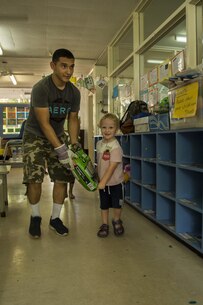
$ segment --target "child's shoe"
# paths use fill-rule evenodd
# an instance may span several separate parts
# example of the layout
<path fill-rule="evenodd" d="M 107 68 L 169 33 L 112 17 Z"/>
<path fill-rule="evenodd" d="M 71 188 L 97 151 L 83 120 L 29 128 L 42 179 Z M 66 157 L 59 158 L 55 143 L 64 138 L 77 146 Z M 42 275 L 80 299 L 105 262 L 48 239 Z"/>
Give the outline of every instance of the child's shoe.
<path fill-rule="evenodd" d="M 124 231 L 124 228 L 122 224 L 122 220 L 120 219 L 118 220 L 112 220 L 112 224 L 114 229 L 114 234 L 117 236 L 123 235 Z"/>
<path fill-rule="evenodd" d="M 100 227 L 98 233 L 97 231 L 97 236 L 100 237 L 107 237 L 109 233 L 109 225 L 105 224 L 102 224 Z"/>

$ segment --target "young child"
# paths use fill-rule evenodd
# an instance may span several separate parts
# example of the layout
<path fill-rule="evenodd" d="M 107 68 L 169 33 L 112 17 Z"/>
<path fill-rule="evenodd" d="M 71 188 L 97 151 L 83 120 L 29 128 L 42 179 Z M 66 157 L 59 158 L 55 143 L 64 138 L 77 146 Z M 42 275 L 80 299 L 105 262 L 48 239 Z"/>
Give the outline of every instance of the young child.
<path fill-rule="evenodd" d="M 114 233 L 117 237 L 124 233 L 124 229 L 121 218 L 121 211 L 123 200 L 123 169 L 122 158 L 123 152 L 121 147 L 119 143 L 115 137 L 115 135 L 119 127 L 119 120 L 116 115 L 111 113 L 107 113 L 100 119 L 99 125 L 102 135 L 102 140 L 98 141 L 96 146 L 97 154 L 98 175 L 99 179 L 98 188 L 99 189 L 102 224 L 99 229 L 97 236 L 102 237 L 107 237 L 109 233 L 109 208 L 113 208 L 113 217 L 112 224 L 114 229 Z"/>

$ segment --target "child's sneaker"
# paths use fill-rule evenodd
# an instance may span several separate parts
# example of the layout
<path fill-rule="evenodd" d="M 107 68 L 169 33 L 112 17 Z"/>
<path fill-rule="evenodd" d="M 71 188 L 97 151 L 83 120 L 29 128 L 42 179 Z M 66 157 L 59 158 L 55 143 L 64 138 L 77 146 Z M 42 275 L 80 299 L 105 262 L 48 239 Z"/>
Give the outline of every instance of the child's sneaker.
<path fill-rule="evenodd" d="M 43 219 L 39 216 L 34 216 L 36 217 L 31 216 L 30 220 L 29 233 L 32 237 L 38 239 L 36 238 L 40 238 L 41 234 L 41 219 Z"/>
<path fill-rule="evenodd" d="M 50 219 L 49 227 L 53 230 L 55 230 L 58 235 L 65 236 L 67 235 L 69 231 L 68 228 L 63 225 L 63 223 L 60 218 L 56 218 L 54 219 Z"/>

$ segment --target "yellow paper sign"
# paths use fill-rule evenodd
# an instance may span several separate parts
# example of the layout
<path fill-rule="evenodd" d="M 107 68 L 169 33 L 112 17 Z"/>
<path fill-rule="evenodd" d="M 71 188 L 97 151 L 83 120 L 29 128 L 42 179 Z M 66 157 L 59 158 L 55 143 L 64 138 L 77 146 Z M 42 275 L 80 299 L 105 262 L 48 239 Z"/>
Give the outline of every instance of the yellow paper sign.
<path fill-rule="evenodd" d="M 74 84 L 76 84 L 77 79 L 75 79 L 77 78 L 72 76 L 70 79 L 70 81 Z"/>
<path fill-rule="evenodd" d="M 195 116 L 197 108 L 198 87 L 198 82 L 194 82 L 176 90 L 175 103 L 174 111 L 172 117 L 173 118 L 185 118 Z"/>

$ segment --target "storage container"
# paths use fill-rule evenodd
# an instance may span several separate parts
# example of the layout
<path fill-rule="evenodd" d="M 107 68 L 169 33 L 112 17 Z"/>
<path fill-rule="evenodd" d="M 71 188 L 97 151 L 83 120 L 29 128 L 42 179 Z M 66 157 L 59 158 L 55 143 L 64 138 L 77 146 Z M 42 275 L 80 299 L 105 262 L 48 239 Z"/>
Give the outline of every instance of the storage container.
<path fill-rule="evenodd" d="M 149 127 L 150 131 L 166 131 L 170 129 L 169 118 L 169 114 L 167 113 L 163 113 L 165 114 L 161 114 L 151 115 L 149 118 Z"/>
<path fill-rule="evenodd" d="M 149 116 L 145 116 L 145 117 L 134 119 L 134 131 L 137 132 L 145 132 L 149 131 Z"/>

